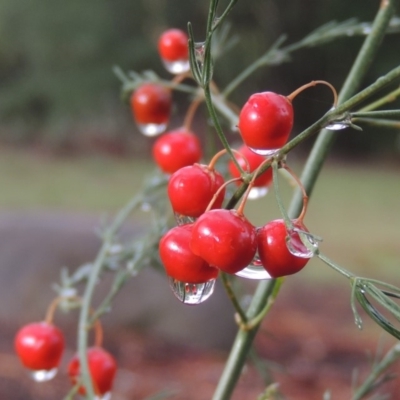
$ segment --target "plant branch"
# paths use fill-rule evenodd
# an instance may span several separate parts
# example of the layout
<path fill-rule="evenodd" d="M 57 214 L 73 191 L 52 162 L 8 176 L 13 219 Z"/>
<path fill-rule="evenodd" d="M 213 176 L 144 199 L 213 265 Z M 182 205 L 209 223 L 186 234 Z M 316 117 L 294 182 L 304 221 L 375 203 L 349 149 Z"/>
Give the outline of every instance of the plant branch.
<path fill-rule="evenodd" d="M 353 395 L 352 400 L 360 400 L 371 393 L 372 390 L 376 389 L 376 384 L 381 374 L 385 372 L 388 368 L 400 358 L 400 344 L 396 343 L 387 353 L 381 361 L 376 365 L 374 367 L 370 374 L 360 387 L 356 391 Z"/>

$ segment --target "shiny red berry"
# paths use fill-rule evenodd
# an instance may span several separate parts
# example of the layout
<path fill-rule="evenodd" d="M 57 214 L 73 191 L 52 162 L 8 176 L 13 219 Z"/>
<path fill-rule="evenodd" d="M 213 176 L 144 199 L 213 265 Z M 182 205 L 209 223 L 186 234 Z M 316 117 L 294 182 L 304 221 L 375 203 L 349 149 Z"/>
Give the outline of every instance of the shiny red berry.
<path fill-rule="evenodd" d="M 158 47 L 159 53 L 162 59 L 169 61 L 187 60 L 189 56 L 188 51 L 188 38 L 187 34 L 183 31 L 179 29 L 169 29 L 162 34 L 159 39 L 158 43 Z"/>
<path fill-rule="evenodd" d="M 281 218 L 270 222 L 264 226 L 258 229 L 257 233 L 258 251 L 261 263 L 269 274 L 274 278 L 293 274 L 299 272 L 307 263 L 312 255 L 307 256 L 309 252 L 302 242 L 297 232 L 292 232 L 290 236 L 291 246 L 296 252 L 303 255 L 303 257 L 297 256 L 293 254 L 289 251 L 286 238 L 288 234 L 284 221 Z M 308 232 L 303 224 L 294 221 L 295 228 Z"/>
<path fill-rule="evenodd" d="M 260 155 L 255 153 L 249 149 L 245 144 L 237 150 L 243 157 L 240 156 L 235 153 L 234 155 L 237 160 L 239 164 L 243 169 L 248 172 L 253 172 L 267 159 Z M 259 187 L 268 186 L 272 181 L 272 169 L 268 168 L 262 175 L 255 179 L 254 184 L 255 187 Z M 234 161 L 229 161 L 228 167 L 230 174 L 235 178 L 240 177 L 240 173 L 233 162 Z M 248 168 L 245 160 L 249 161 L 248 162 L 249 170 Z M 236 183 L 240 185 L 240 180 Z"/>
<path fill-rule="evenodd" d="M 216 279 L 218 275 L 218 269 L 209 266 L 201 257 L 194 255 L 190 248 L 190 241 L 192 237 L 192 224 L 177 226 L 168 231 L 161 239 L 159 245 L 159 254 L 166 271 L 167 275 L 179 281 L 189 283 L 204 283 L 212 279 Z"/>
<path fill-rule="evenodd" d="M 170 115 L 172 101 L 171 96 L 171 91 L 163 86 L 155 83 L 145 83 L 137 88 L 132 94 L 130 101 L 131 107 L 135 120 L 139 124 L 164 124 L 168 122 Z"/>
<path fill-rule="evenodd" d="M 89 370 L 92 380 L 93 387 L 96 395 L 103 395 L 111 391 L 117 367 L 116 361 L 112 355 L 100 347 L 92 347 L 87 350 L 87 355 Z M 77 353 L 71 360 L 68 365 L 68 374 L 73 384 L 76 384 L 80 378 L 80 363 Z M 83 395 L 87 392 L 82 385 L 79 389 L 79 393 Z"/>
<path fill-rule="evenodd" d="M 189 131 L 182 129 L 168 132 L 157 139 L 153 146 L 152 152 L 154 160 L 159 167 L 163 172 L 171 174 L 183 167 L 199 162 L 202 156 L 201 144 L 196 135 Z"/>
<path fill-rule="evenodd" d="M 15 338 L 15 349 L 18 356 L 24 366 L 29 369 L 35 371 L 45 371 L 57 368 L 60 362 L 64 348 L 64 337 L 60 329 L 59 329 L 53 325 L 43 321 L 26 325 L 19 330 Z"/>
<path fill-rule="evenodd" d="M 168 195 L 174 212 L 183 215 L 193 217 L 198 217 L 204 213 L 217 190 L 224 184 L 224 177 L 217 171 L 205 165 L 195 164 L 177 170 L 170 178 L 168 185 Z M 222 189 L 211 208 L 220 208 L 224 199 L 225 189 Z"/>
<path fill-rule="evenodd" d="M 264 92 L 254 94 L 250 97 L 243 107 L 240 113 L 238 126 L 243 140 L 246 145 L 260 154 L 267 154 L 272 151 L 280 148 L 286 144 L 292 129 L 293 123 L 293 110 L 291 102 L 287 97 L 271 92 Z"/>
<path fill-rule="evenodd" d="M 220 269 L 225 272 L 233 274 L 247 267 L 253 259 L 257 248 L 256 233 L 255 227 L 241 214 L 234 210 L 217 209 L 209 211 L 200 216 L 194 224 L 192 233 L 191 248 L 194 253 L 202 258 L 210 265 Z"/>

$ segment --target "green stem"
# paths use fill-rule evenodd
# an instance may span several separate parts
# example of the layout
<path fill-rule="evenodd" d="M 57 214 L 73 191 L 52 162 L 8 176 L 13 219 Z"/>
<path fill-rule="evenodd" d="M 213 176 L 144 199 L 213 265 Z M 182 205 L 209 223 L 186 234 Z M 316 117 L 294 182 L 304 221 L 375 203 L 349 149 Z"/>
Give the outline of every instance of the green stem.
<path fill-rule="evenodd" d="M 367 106 L 363 107 L 360 111 L 365 112 L 374 110 L 390 102 L 392 102 L 396 100 L 399 95 L 400 97 L 400 87 L 398 88 L 372 103 Z"/>
<path fill-rule="evenodd" d="M 366 38 L 354 63 L 339 95 L 339 104 L 343 103 L 350 98 L 360 85 L 367 71 L 369 66 L 376 55 L 390 20 L 394 14 L 398 0 L 390 0 L 387 2 L 382 2 L 381 6 L 376 16 L 371 28 L 371 32 Z M 309 196 L 310 195 L 318 177 L 327 156 L 336 136 L 334 131 L 323 130 L 319 135 L 308 158 L 302 174 L 301 180 Z M 297 189 L 294 196 L 293 196 L 290 209 L 293 214 L 298 214 L 301 206 L 302 192 Z M 378 79 L 377 84 L 381 81 Z M 400 74 L 400 66 L 398 71 Z"/>
<path fill-rule="evenodd" d="M 211 400 L 226 400 L 230 399 L 245 363 L 253 341 L 260 325 L 258 324 L 250 330 L 245 330 L 239 329 L 234 342 L 223 372 L 215 392 Z M 259 283 L 248 311 L 246 314 L 249 320 L 257 316 L 263 309 L 269 298 L 273 292 L 276 282 L 275 280 L 266 280 Z"/>
<path fill-rule="evenodd" d="M 395 129 L 400 129 L 400 120 L 379 119 L 367 118 L 355 118 L 351 121 L 355 123 L 365 124 L 376 127 L 380 128 L 380 127 L 384 128 Z"/>
<path fill-rule="evenodd" d="M 385 371 L 395 362 L 400 358 L 400 344 L 396 343 L 387 353 L 380 363 L 375 366 L 369 376 L 353 395 L 352 400 L 361 400 L 365 396 L 370 394 L 372 390 L 376 389 L 376 384 L 381 374 Z"/>
<path fill-rule="evenodd" d="M 367 37 L 353 66 L 342 90 L 339 101 L 343 101 L 347 99 L 356 91 L 362 80 L 369 65 L 376 54 L 377 50 L 385 32 L 387 26 L 394 13 L 394 6 L 397 0 L 389 0 L 389 2 L 382 3 L 372 26 L 371 34 Z M 239 330 L 235 340 L 224 370 L 212 400 L 228 400 L 231 396 L 246 360 L 249 351 L 258 329 L 258 324 L 254 329 L 247 331 Z M 304 170 L 302 182 L 309 194 L 314 186 L 320 170 L 327 155 L 331 144 L 335 135 L 333 132 L 325 132 L 319 136 Z M 271 295 L 276 281 L 262 281 L 258 286 L 247 314 L 250 319 L 256 316 L 261 311 Z M 302 206 L 303 194 L 299 189 L 293 197 L 289 211 L 289 215 L 298 215 Z"/>
<path fill-rule="evenodd" d="M 104 234 L 103 243 L 92 266 L 91 272 L 87 282 L 84 294 L 82 298 L 82 305 L 79 318 L 78 329 L 78 351 L 82 381 L 86 389 L 86 396 L 89 400 L 94 398 L 94 391 L 88 365 L 86 353 L 87 353 L 88 331 L 90 327 L 89 318 L 92 296 L 107 255 L 114 236 L 117 231 L 125 221 L 131 212 L 140 204 L 142 200 L 140 196 L 135 196 L 117 215 L 113 222 Z"/>
<path fill-rule="evenodd" d="M 386 110 L 382 111 L 377 111 L 361 112 L 357 112 L 351 113 L 351 116 L 355 118 L 382 118 L 393 117 L 397 118 L 400 117 L 400 110 Z"/>
<path fill-rule="evenodd" d="M 246 321 L 247 323 L 247 317 L 245 313 L 240 305 L 234 292 L 232 288 L 231 283 L 227 274 L 222 272 L 221 274 L 220 274 L 223 285 L 237 313 L 240 317 L 241 322 L 245 323 Z"/>
<path fill-rule="evenodd" d="M 324 262 L 332 268 L 347 278 L 350 279 L 354 278 L 355 276 L 351 273 L 334 262 L 324 255 L 318 252 L 316 252 L 316 255 Z"/>

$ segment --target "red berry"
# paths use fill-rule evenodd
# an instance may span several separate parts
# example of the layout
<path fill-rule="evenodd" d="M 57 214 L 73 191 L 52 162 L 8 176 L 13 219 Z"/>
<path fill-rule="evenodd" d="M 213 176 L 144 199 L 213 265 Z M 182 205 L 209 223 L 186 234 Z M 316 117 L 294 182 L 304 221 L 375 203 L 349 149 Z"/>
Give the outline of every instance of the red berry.
<path fill-rule="evenodd" d="M 179 130 L 171 131 L 158 138 L 154 144 L 152 149 L 153 157 L 156 163 L 163 172 L 171 174 L 183 167 L 199 162 L 202 156 L 201 144 L 196 135 L 189 131 L 182 129 Z"/>
<path fill-rule="evenodd" d="M 218 209 L 209 211 L 200 216 L 194 224 L 192 233 L 191 248 L 194 253 L 202 258 L 210 265 L 218 268 L 225 272 L 233 274 L 248 266 L 253 259 L 257 248 L 256 231 L 253 225 L 242 215 L 235 210 L 228 210 Z"/>
<path fill-rule="evenodd" d="M 217 190 L 223 185 L 224 179 L 220 173 L 213 169 L 209 169 L 206 165 L 195 164 L 177 170 L 170 178 L 168 185 L 168 195 L 174 212 L 183 215 L 193 217 L 198 217 L 204 213 Z M 222 189 L 211 208 L 220 208 L 224 199 L 225 189 Z"/>
<path fill-rule="evenodd" d="M 239 164 L 245 171 L 249 172 L 253 172 L 265 161 L 265 157 L 255 153 L 248 148 L 247 146 L 243 145 L 237 150 L 243 157 L 234 154 L 235 158 L 237 159 Z M 272 179 L 272 170 L 270 167 L 269 169 L 262 174 L 262 175 L 255 179 L 254 184 L 255 187 L 260 187 L 267 186 L 271 183 Z M 240 173 L 233 162 L 234 161 L 230 161 L 228 165 L 229 171 L 234 178 L 240 177 Z M 247 165 L 245 159 L 248 161 L 249 169 L 247 169 Z M 240 180 L 236 183 L 240 185 Z"/>
<path fill-rule="evenodd" d="M 289 275 L 299 272 L 307 263 L 310 257 L 306 258 L 294 255 L 288 250 L 286 239 L 288 233 L 284 222 L 281 218 L 270 222 L 257 231 L 258 252 L 261 262 L 268 273 L 273 277 L 277 277 Z M 309 252 L 302 242 L 297 232 L 292 232 L 291 237 L 292 246 L 300 252 L 307 255 Z M 304 225 L 294 221 L 294 226 L 297 228 L 307 232 L 307 230 Z"/>
<path fill-rule="evenodd" d="M 244 142 L 247 146 L 259 153 L 267 153 L 280 148 L 287 142 L 293 125 L 293 110 L 291 102 L 284 96 L 271 92 L 254 93 L 245 104 L 240 113 L 238 126 Z"/>
<path fill-rule="evenodd" d="M 87 356 L 90 374 L 91 376 L 94 389 L 96 395 L 103 395 L 111 391 L 117 367 L 116 361 L 112 355 L 100 347 L 92 347 L 87 350 Z M 80 377 L 80 363 L 77 353 L 68 364 L 68 374 L 73 384 L 76 384 Z M 82 385 L 79 389 L 79 393 L 84 395 L 86 391 Z"/>
<path fill-rule="evenodd" d="M 177 226 L 168 231 L 161 239 L 159 245 L 159 250 L 160 256 L 166 271 L 167 275 L 179 281 L 189 283 L 204 283 L 210 280 L 218 278 L 218 270 L 208 265 L 204 260 L 193 253 L 190 248 L 190 242 L 192 235 L 192 224 L 187 225 Z"/>
<path fill-rule="evenodd" d="M 15 338 L 15 346 L 16 352 L 22 363 L 25 367 L 34 371 L 38 371 L 43 370 L 47 371 L 58 367 L 64 348 L 64 337 L 60 329 L 59 329 L 53 325 L 43 321 L 26 325 L 19 330 Z"/>
<path fill-rule="evenodd" d="M 171 94 L 170 90 L 161 85 L 154 83 L 145 83 L 136 89 L 132 94 L 130 101 L 133 114 L 135 119 L 138 124 L 164 124 L 168 122 L 170 114 L 172 101 L 171 98 Z"/>
<path fill-rule="evenodd" d="M 179 29 L 169 29 L 162 34 L 159 39 L 158 44 L 158 48 L 161 58 L 167 61 L 187 60 L 189 56 L 188 51 L 188 38 L 187 34 L 183 31 Z"/>

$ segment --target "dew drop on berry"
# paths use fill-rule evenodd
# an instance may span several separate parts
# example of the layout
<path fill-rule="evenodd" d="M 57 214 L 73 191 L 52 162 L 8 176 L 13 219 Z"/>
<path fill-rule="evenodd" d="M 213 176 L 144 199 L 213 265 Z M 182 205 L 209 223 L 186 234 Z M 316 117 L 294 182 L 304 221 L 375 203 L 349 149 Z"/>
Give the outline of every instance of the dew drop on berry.
<path fill-rule="evenodd" d="M 204 283 L 188 283 L 179 281 L 169 276 L 169 283 L 172 290 L 175 296 L 182 302 L 189 305 L 194 305 L 202 303 L 208 299 L 212 294 L 214 290 L 216 280 L 214 279 L 208 281 Z"/>
<path fill-rule="evenodd" d="M 54 378 L 56 375 L 58 371 L 57 367 L 52 369 L 48 370 L 38 370 L 29 372 L 31 373 L 31 375 L 32 379 L 36 382 L 45 382 L 50 380 Z"/>
<path fill-rule="evenodd" d="M 167 127 L 167 123 L 155 124 L 157 123 L 149 123 L 147 124 L 137 124 L 137 126 L 139 130 L 144 136 L 151 137 L 157 136 L 164 132 L 165 131 Z"/>
<path fill-rule="evenodd" d="M 258 254 L 258 252 L 257 251 L 252 261 L 249 266 L 246 267 L 242 270 L 236 273 L 235 275 L 243 278 L 255 280 L 262 280 L 271 279 L 271 277 L 268 272 L 267 272 L 263 266 Z"/>
<path fill-rule="evenodd" d="M 94 400 L 111 400 L 111 392 L 108 392 L 100 396 L 98 395 L 95 396 Z"/>
<path fill-rule="evenodd" d="M 196 220 L 196 218 L 188 216 L 178 213 L 175 212 L 174 214 L 175 220 L 178 226 L 184 225 L 195 222 Z"/>
<path fill-rule="evenodd" d="M 179 74 L 184 73 L 190 70 L 190 64 L 189 60 L 186 59 L 174 61 L 170 61 L 163 59 L 162 60 L 163 64 L 167 71 L 173 74 Z"/>
<path fill-rule="evenodd" d="M 265 156 L 268 157 L 274 155 L 277 151 L 281 150 L 279 148 L 275 149 L 256 149 L 249 147 L 250 150 L 259 155 Z"/>
<path fill-rule="evenodd" d="M 314 250 L 318 250 L 318 243 L 312 235 L 307 232 L 297 229 L 299 228 L 295 228 L 288 231 L 287 247 L 290 253 L 296 257 L 305 258 L 311 258 L 314 254 L 313 248 Z M 310 245 L 309 248 L 303 243 L 300 237 L 299 232 L 304 233 L 303 237 L 307 240 Z"/>
<path fill-rule="evenodd" d="M 268 192 L 268 187 L 266 186 L 262 187 L 253 187 L 250 191 L 248 195 L 248 199 L 251 200 L 253 200 L 261 198 L 265 196 Z"/>

